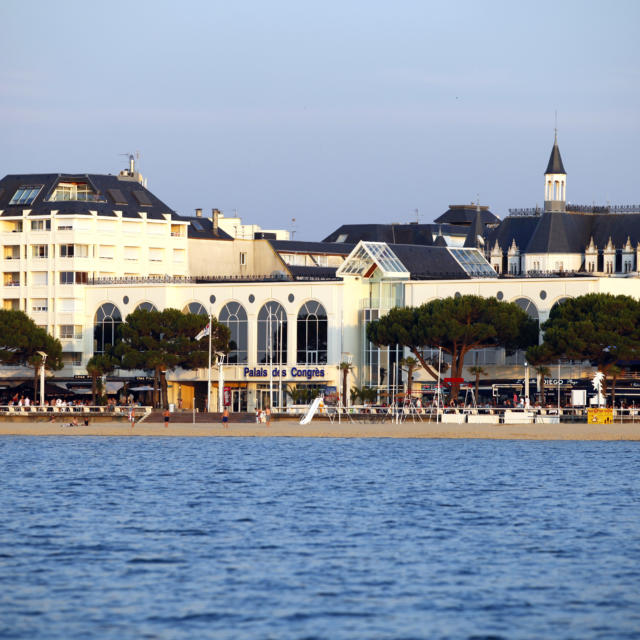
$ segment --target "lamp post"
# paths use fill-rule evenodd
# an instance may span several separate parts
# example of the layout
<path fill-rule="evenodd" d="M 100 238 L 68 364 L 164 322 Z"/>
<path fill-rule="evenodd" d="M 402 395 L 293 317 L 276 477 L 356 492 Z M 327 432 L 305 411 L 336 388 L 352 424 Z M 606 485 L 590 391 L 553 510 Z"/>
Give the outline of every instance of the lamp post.
<path fill-rule="evenodd" d="M 221 352 L 216 352 L 217 363 L 218 367 L 218 407 L 220 412 L 224 411 L 224 403 L 223 386 L 224 380 L 223 365 L 225 353 Z"/>
<path fill-rule="evenodd" d="M 41 356 L 42 362 L 40 368 L 40 406 L 44 408 L 45 396 L 45 366 L 47 357 L 46 353 L 42 351 L 38 351 L 37 354 Z"/>
<path fill-rule="evenodd" d="M 525 409 L 529 410 L 530 406 L 530 387 L 529 383 L 530 381 L 529 366 L 527 361 L 524 362 L 525 372 Z"/>

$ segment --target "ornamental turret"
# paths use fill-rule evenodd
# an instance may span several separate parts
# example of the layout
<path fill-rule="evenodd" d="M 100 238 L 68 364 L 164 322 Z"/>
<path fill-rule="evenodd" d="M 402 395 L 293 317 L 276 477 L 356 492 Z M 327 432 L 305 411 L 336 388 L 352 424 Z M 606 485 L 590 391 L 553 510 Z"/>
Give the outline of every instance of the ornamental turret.
<path fill-rule="evenodd" d="M 545 212 L 564 212 L 566 201 L 566 174 L 558 146 L 556 132 L 553 146 L 547 168 L 545 172 L 545 197 L 544 208 Z"/>

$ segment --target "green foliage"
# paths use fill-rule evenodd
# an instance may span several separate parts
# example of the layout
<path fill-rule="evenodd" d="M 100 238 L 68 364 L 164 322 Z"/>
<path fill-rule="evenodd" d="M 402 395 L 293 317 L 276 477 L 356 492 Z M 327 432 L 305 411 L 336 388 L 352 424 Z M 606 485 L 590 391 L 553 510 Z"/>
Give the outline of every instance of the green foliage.
<path fill-rule="evenodd" d="M 294 404 L 309 404 L 319 395 L 319 391 L 320 390 L 308 387 L 292 387 L 288 385 L 285 388 L 285 392 L 290 396 Z"/>
<path fill-rule="evenodd" d="M 606 374 L 612 366 L 621 361 L 640 358 L 640 303 L 629 296 L 605 294 L 589 294 L 575 298 L 571 298 L 553 308 L 548 321 L 543 324 L 544 338 L 542 349 L 548 360 L 564 357 L 577 360 L 588 360 Z"/>
<path fill-rule="evenodd" d="M 461 377 L 465 355 L 472 349 L 503 347 L 509 352 L 537 343 L 538 325 L 518 305 L 472 295 L 438 299 L 417 307 L 395 308 L 378 320 L 370 323 L 367 329 L 368 338 L 375 344 L 382 346 L 393 346 L 397 344 L 408 348 L 430 375 L 437 378 L 437 373 L 424 359 L 422 352 L 424 348 L 440 348 L 452 358 L 452 377 Z M 458 385 L 454 385 L 451 392 L 457 394 Z"/>
<path fill-rule="evenodd" d="M 377 388 L 366 386 L 361 387 L 353 386 L 350 391 L 351 404 L 356 404 L 357 399 L 363 404 L 367 402 L 376 402 L 378 393 Z"/>
<path fill-rule="evenodd" d="M 179 367 L 189 369 L 205 367 L 208 363 L 209 336 L 206 336 L 197 341 L 193 338 L 208 324 L 208 317 L 195 314 L 185 314 L 176 309 L 169 308 L 162 311 L 149 311 L 140 309 L 128 315 L 125 322 L 120 326 L 121 341 L 116 348 L 116 354 L 124 368 L 153 370 L 155 379 L 154 387 L 160 384 L 162 395 L 162 407 L 168 407 L 166 372 Z M 230 330 L 212 318 L 211 338 L 213 358 L 216 352 L 227 353 L 229 348 Z M 155 403 L 159 404 L 156 396 Z"/>
<path fill-rule="evenodd" d="M 97 401 L 101 404 L 104 404 L 104 390 L 101 384 L 101 377 L 109 374 L 116 368 L 117 362 L 114 357 L 109 354 L 96 354 L 89 359 L 86 366 L 87 373 L 92 377 L 92 404 L 95 405 Z"/>

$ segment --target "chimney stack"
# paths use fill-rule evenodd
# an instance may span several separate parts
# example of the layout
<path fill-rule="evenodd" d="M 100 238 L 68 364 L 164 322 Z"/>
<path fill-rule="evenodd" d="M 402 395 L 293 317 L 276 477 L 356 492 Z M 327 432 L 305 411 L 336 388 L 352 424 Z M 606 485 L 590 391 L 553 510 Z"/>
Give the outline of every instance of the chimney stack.
<path fill-rule="evenodd" d="M 202 217 L 202 208 L 197 208 L 195 209 L 196 217 Z"/>
<path fill-rule="evenodd" d="M 212 212 L 212 226 L 213 234 L 214 236 L 218 236 L 219 223 L 219 217 L 220 213 L 219 209 L 213 207 Z"/>

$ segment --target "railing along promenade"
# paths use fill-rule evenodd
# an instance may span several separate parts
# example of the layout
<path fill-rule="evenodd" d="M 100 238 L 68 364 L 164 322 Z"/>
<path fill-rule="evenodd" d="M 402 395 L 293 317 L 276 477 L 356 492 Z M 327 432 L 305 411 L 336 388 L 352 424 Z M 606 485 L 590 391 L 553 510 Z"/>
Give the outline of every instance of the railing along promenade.
<path fill-rule="evenodd" d="M 41 406 L 37 405 L 24 406 L 14 405 L 0 405 L 0 419 L 19 417 L 40 420 L 45 417 L 53 420 L 62 419 L 79 419 L 100 417 L 101 419 L 110 417 L 119 419 L 123 418 L 128 419 L 132 409 L 137 421 L 151 412 L 152 408 L 147 406 L 109 405 L 66 405 L 62 406 L 52 405 Z"/>

